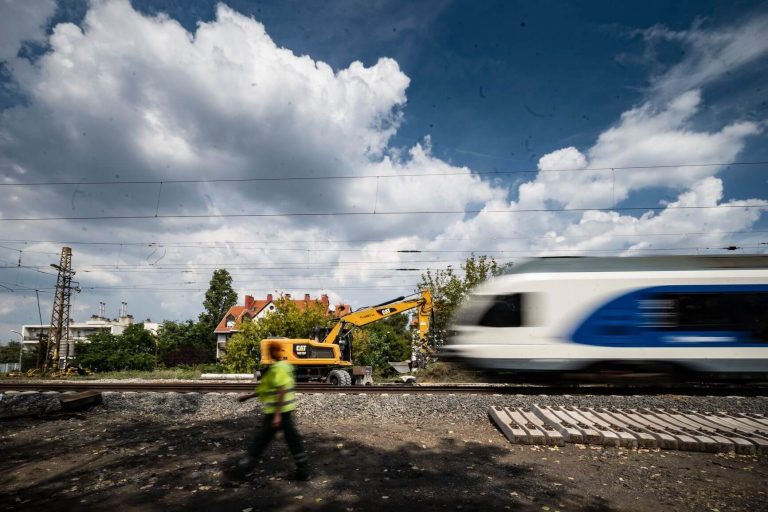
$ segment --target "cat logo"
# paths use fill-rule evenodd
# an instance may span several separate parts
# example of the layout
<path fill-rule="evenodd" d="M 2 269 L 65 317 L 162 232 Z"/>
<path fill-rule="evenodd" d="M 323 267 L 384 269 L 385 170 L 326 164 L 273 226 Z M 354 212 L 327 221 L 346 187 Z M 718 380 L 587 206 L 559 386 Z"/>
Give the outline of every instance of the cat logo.
<path fill-rule="evenodd" d="M 393 308 L 384 308 L 377 311 L 381 314 L 384 315 L 386 315 L 396 310 Z"/>
<path fill-rule="evenodd" d="M 309 347 L 305 344 L 298 344 L 294 346 L 294 351 L 297 357 L 305 357 L 307 354 L 307 347 Z"/>

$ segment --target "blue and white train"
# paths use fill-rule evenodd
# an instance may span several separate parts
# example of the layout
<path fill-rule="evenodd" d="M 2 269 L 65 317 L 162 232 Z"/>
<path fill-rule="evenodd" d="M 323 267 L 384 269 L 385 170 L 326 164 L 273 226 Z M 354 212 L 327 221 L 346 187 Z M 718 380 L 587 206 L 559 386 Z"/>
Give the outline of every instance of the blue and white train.
<path fill-rule="evenodd" d="M 543 258 L 526 262 L 476 288 L 454 318 L 451 336 L 441 352 L 448 359 L 459 360 L 477 368 L 541 374 L 677 373 L 686 371 L 723 377 L 768 376 L 768 255 L 748 256 L 682 256 L 603 258 Z"/>

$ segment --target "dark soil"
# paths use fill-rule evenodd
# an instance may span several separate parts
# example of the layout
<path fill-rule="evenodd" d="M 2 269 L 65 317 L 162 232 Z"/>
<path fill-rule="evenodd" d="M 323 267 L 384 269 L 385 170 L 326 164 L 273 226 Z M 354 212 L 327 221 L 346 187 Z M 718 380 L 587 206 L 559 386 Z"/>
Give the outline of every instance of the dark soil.
<path fill-rule="evenodd" d="M 558 448 L 511 445 L 491 422 L 403 424 L 394 419 L 377 419 L 366 422 L 343 420 L 322 424 L 304 418 L 298 421 L 313 460 L 314 478 L 308 482 L 292 481 L 293 464 L 283 440 L 278 437 L 254 472 L 239 479 L 229 468 L 231 461 L 240 456 L 257 418 L 199 421 L 182 414 L 176 418 L 110 414 L 98 408 L 88 412 L 45 419 L 21 419 L 1 421 L 0 510 L 80 510 L 97 511 L 234 510 L 242 512 L 273 510 L 393 511 L 398 510 L 619 510 L 688 511 L 768 510 L 768 457 L 688 452 L 633 450 L 573 445 Z"/>

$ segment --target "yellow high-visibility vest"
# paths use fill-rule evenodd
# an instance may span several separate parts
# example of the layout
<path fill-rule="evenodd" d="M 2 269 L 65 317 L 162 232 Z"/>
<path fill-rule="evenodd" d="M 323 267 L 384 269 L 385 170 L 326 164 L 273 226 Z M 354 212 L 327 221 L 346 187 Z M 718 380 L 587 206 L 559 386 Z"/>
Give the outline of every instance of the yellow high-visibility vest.
<path fill-rule="evenodd" d="M 259 399 L 262 403 L 262 409 L 265 414 L 270 414 L 275 413 L 280 390 L 284 388 L 285 392 L 279 413 L 289 412 L 295 410 L 295 385 L 294 370 L 292 365 L 285 361 L 278 361 L 270 366 L 266 373 L 262 378 L 257 388 Z"/>

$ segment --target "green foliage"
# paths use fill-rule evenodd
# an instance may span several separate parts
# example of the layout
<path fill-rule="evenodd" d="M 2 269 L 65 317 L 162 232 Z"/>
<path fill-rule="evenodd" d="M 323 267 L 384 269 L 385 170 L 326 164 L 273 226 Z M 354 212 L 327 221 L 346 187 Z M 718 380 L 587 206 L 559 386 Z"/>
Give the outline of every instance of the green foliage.
<path fill-rule="evenodd" d="M 239 332 L 230 337 L 226 345 L 226 350 L 221 359 L 221 363 L 229 372 L 236 373 L 251 373 L 258 366 L 260 357 L 260 342 L 263 337 L 261 330 L 257 326 L 257 322 L 248 322 L 239 326 Z"/>
<path fill-rule="evenodd" d="M 4 346 L 0 346 L 0 363 L 19 363 L 19 348 L 20 342 L 12 341 Z M 37 346 L 31 348 L 28 346 L 24 348 L 22 355 L 22 366 L 23 372 L 36 366 Z"/>
<path fill-rule="evenodd" d="M 205 311 L 199 315 L 199 321 L 206 326 L 211 347 L 215 349 L 215 336 L 213 332 L 216 326 L 220 321 L 229 309 L 237 303 L 237 295 L 232 286 L 232 277 L 226 269 L 219 269 L 214 271 L 209 284 L 209 288 L 206 292 L 203 304 Z"/>
<path fill-rule="evenodd" d="M 222 359 L 222 363 L 230 372 L 237 372 L 250 373 L 259 364 L 261 340 L 268 337 L 309 338 L 315 328 L 326 326 L 329 322 L 324 305 L 317 301 L 309 304 L 307 308 L 300 309 L 294 302 L 283 298 L 274 301 L 275 309 L 264 317 L 255 321 L 242 323 L 237 327 L 239 331 L 228 340 L 225 354 Z"/>
<path fill-rule="evenodd" d="M 388 361 L 398 361 L 409 360 L 411 356 L 411 337 L 407 330 L 408 319 L 407 315 L 400 314 L 355 330 L 353 334 L 352 357 L 355 365 L 372 366 L 375 372 L 382 375 L 388 375 L 395 371 L 388 365 Z"/>
<path fill-rule="evenodd" d="M 201 322 L 194 322 L 188 320 L 184 322 L 165 321 L 158 331 L 158 349 L 159 361 L 166 366 L 189 365 L 195 365 L 209 363 L 213 363 L 215 359 L 215 346 L 211 345 L 209 338 L 208 325 Z"/>
<path fill-rule="evenodd" d="M 428 270 L 422 274 L 419 289 L 428 289 L 432 292 L 434 308 L 434 319 L 430 331 L 431 343 L 437 346 L 442 344 L 452 316 L 471 289 L 493 276 L 499 275 L 503 270 L 503 266 L 499 266 L 493 258 L 472 255 L 461 266 L 461 272 L 457 272 L 452 266 L 434 271 Z"/>
<path fill-rule="evenodd" d="M 20 342 L 11 341 L 6 346 L 0 346 L 0 363 L 11 363 L 18 362 L 19 354 Z"/>
<path fill-rule="evenodd" d="M 156 341 L 150 332 L 144 329 L 143 323 L 138 323 L 127 327 L 121 335 L 112 335 L 107 329 L 88 337 L 89 343 L 83 342 L 77 343 L 75 351 L 77 364 L 94 371 L 151 370 L 155 364 Z"/>

